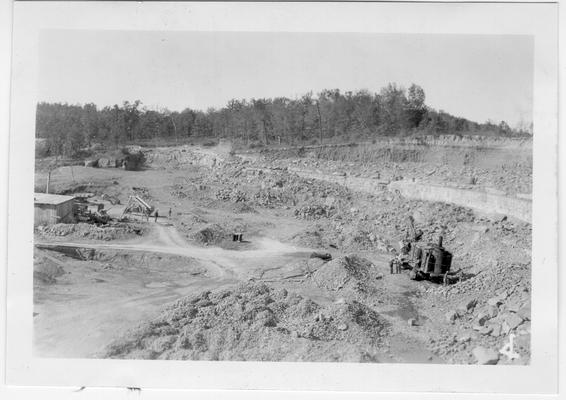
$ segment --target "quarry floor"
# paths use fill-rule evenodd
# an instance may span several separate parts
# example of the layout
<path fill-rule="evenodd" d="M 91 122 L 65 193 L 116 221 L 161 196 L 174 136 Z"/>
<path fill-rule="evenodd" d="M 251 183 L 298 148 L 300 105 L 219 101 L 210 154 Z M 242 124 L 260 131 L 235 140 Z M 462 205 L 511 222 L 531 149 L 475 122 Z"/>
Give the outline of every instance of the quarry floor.
<path fill-rule="evenodd" d="M 220 199 L 217 190 L 238 188 L 251 194 L 251 188 L 261 187 L 257 176 L 230 178 L 231 174 L 241 168 L 239 163 L 232 169 L 216 170 L 196 159 L 189 165 L 179 165 L 164 159 L 141 171 L 76 167 L 62 167 L 52 174 L 51 188 L 58 193 L 92 192 L 98 195 L 102 193 L 119 198 L 123 205 L 108 206 L 110 215 L 119 215 L 128 196 L 140 187 L 162 216 L 156 221 L 134 221 L 145 229 L 143 234 L 110 240 L 98 240 L 79 235 L 36 235 L 36 244 L 45 246 L 36 250 L 36 265 L 50 264 L 61 266 L 49 281 L 34 280 L 34 354 L 41 357 L 85 358 L 105 356 L 105 350 L 111 342 L 158 316 L 165 306 L 188 296 L 196 296 L 205 291 L 229 290 L 237 285 L 261 282 L 272 288 L 292 292 L 321 306 L 324 313 L 345 301 L 361 301 L 379 315 L 387 329 L 383 331 L 372 362 L 474 363 L 473 349 L 478 346 L 497 349 L 506 343 L 506 337 L 478 333 L 476 317 L 489 298 L 505 292 L 510 302 L 519 302 L 519 308 L 526 306 L 530 284 L 530 261 L 515 274 L 511 268 L 499 285 L 489 286 L 490 279 L 496 268 L 517 263 L 511 254 L 517 254 L 517 242 L 499 233 L 501 216 L 461 221 L 460 234 L 469 235 L 458 240 L 447 234 L 447 245 L 452 245 L 463 253 L 461 265 L 468 269 L 471 284 L 447 288 L 428 282 L 411 282 L 406 274 L 390 275 L 388 262 L 392 256 L 389 244 L 395 247 L 401 225 L 384 220 L 378 244 L 350 241 L 348 237 L 358 233 L 347 231 L 333 232 L 334 226 L 357 224 L 367 230 L 363 213 L 380 205 L 356 193 L 340 210 L 345 217 L 298 218 L 294 211 L 296 200 L 274 200 L 275 205 L 250 202 L 250 209 L 242 209 L 240 201 Z M 362 297 L 352 288 L 329 290 L 314 283 L 310 276 L 325 265 L 308 258 L 312 251 L 329 252 L 335 260 L 353 253 L 370 261 L 378 297 Z M 243 243 L 233 242 L 228 238 L 205 240 L 197 236 L 202 229 L 210 226 L 225 233 L 240 230 L 245 231 Z M 487 266 L 471 260 L 465 265 L 466 254 L 477 250 L 462 242 L 473 243 L 483 257 L 497 255 L 497 265 Z M 476 300 L 477 305 L 453 321 L 448 321 L 445 315 L 465 303 Z M 334 338 L 327 343 L 346 352 L 352 344 L 362 346 L 357 339 L 340 340 Z M 530 342 L 526 343 L 519 360 L 498 359 L 498 363 L 528 363 Z M 503 231 L 524 236 L 525 224 L 512 221 Z M 90 250 L 90 257 L 69 257 L 60 248 Z M 515 331 L 530 340 L 530 321 L 526 317 Z M 317 352 L 309 346 L 304 355 L 294 355 L 293 360 L 317 360 Z M 314 200 L 301 197 L 303 188 L 296 189 L 297 207 L 304 203 L 312 204 Z M 401 220 L 419 208 L 420 202 L 400 211 Z M 46 175 L 43 171 L 36 171 L 36 189 L 40 190 Z M 501 318 L 509 314 L 505 300 L 499 306 Z M 519 248 L 527 257 L 531 251 L 519 242 Z M 335 361 L 349 361 L 348 357 L 338 355 Z M 120 357 L 135 357 L 126 351 Z M 493 238 L 495 234 L 499 241 L 493 247 Z M 430 236 L 438 233 L 430 227 Z"/>

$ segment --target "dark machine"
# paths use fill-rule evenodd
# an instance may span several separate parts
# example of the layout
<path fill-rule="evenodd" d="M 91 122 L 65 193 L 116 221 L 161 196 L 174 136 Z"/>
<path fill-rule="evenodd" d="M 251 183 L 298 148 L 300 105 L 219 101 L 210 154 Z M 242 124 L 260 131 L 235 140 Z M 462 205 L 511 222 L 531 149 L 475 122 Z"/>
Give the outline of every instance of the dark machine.
<path fill-rule="evenodd" d="M 460 280 L 460 271 L 456 272 L 451 271 L 452 259 L 452 254 L 443 247 L 443 238 L 441 235 L 437 243 L 419 243 L 418 241 L 422 236 L 422 231 L 415 231 L 413 219 L 409 217 L 409 228 L 410 236 L 402 241 L 400 245 L 400 253 L 390 261 L 390 274 L 400 273 L 404 270 L 410 270 L 409 275 L 410 279 L 415 280 L 426 280 L 445 284 L 454 283 Z"/>

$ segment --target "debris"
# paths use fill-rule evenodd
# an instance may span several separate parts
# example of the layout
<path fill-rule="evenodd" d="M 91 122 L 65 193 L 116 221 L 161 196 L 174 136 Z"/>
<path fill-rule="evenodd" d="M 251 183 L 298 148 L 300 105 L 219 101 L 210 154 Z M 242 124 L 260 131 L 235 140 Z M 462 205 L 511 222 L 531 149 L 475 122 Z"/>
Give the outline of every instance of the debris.
<path fill-rule="evenodd" d="M 313 219 L 326 218 L 332 216 L 335 207 L 331 207 L 322 205 L 308 205 L 295 209 L 294 213 L 297 218 L 308 219 Z"/>
<path fill-rule="evenodd" d="M 332 260 L 332 255 L 329 253 L 324 253 L 314 252 L 310 254 L 310 258 L 317 258 L 321 259 L 325 261 L 329 261 Z"/>
<path fill-rule="evenodd" d="M 219 360 L 284 360 L 288 361 L 335 360 L 337 356 L 344 360 L 360 361 L 377 357 L 382 333 L 386 324 L 378 314 L 360 303 L 351 300 L 341 304 L 333 304 L 323 307 L 297 294 L 290 293 L 283 297 L 282 292 L 264 284 L 248 283 L 229 289 L 206 292 L 180 299 L 170 306 L 156 318 L 127 333 L 109 345 L 104 354 L 104 358 L 141 358 Z M 336 341 L 343 341 L 342 349 L 335 349 Z M 299 347 L 295 344 L 298 339 L 304 340 Z M 261 340 L 261 347 L 254 344 Z M 331 321 L 341 321 L 338 325 Z"/>
<path fill-rule="evenodd" d="M 235 203 L 248 201 L 247 194 L 244 192 L 235 188 L 229 189 L 231 188 L 224 188 L 217 191 L 216 196 L 217 199 L 225 201 L 230 201 Z"/>

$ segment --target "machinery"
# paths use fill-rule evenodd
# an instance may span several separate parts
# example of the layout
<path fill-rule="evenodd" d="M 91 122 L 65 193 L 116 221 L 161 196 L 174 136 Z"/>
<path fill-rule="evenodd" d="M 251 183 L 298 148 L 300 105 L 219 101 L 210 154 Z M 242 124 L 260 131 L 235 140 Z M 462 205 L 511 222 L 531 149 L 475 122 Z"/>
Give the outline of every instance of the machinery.
<path fill-rule="evenodd" d="M 103 204 L 85 202 L 83 203 L 79 202 L 75 204 L 75 214 L 77 221 L 82 222 L 98 224 L 106 224 L 111 220 L 105 209 Z"/>
<path fill-rule="evenodd" d="M 139 214 L 146 218 L 148 218 L 155 209 L 139 196 L 130 196 L 127 204 L 121 216 L 121 220 L 123 218 L 128 214 Z"/>
<path fill-rule="evenodd" d="M 415 231 L 413 217 L 409 217 L 409 237 L 401 241 L 400 248 L 400 254 L 390 261 L 390 274 L 401 273 L 402 270 L 410 270 L 409 275 L 410 279 L 415 280 L 428 280 L 434 282 L 446 284 L 453 283 L 460 280 L 460 271 L 456 272 L 451 271 L 452 258 L 452 254 L 443 247 L 443 237 L 440 236 L 437 243 L 418 243 L 422 235 L 422 231 Z"/>

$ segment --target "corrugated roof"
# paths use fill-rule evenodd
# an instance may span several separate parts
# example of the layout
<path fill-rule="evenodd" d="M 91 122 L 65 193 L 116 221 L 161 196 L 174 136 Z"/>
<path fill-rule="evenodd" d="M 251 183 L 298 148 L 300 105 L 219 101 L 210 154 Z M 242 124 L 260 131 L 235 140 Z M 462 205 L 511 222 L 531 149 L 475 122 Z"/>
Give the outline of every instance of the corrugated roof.
<path fill-rule="evenodd" d="M 75 198 L 74 196 L 60 195 L 52 194 L 38 193 L 34 193 L 34 204 L 48 204 L 55 205 L 60 204 L 66 202 Z"/>

